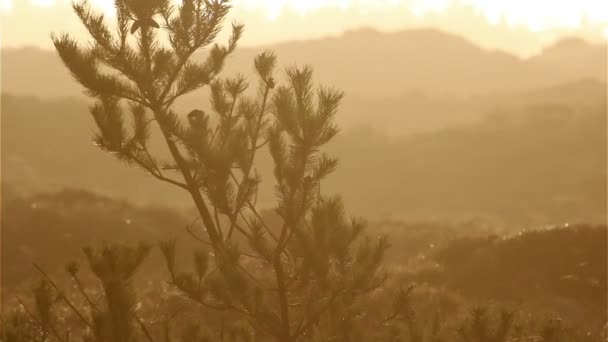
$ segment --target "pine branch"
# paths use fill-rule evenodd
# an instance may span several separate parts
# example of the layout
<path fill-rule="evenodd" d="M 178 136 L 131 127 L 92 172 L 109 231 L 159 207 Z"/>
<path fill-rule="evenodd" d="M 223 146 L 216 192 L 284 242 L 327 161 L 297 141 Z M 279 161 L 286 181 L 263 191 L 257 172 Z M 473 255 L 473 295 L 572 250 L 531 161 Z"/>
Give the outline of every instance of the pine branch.
<path fill-rule="evenodd" d="M 204 65 L 190 62 L 191 57 L 203 44 L 194 45 L 185 55 L 181 57 L 174 72 L 170 75 L 165 89 L 161 94 L 160 98 L 163 102 L 163 106 L 166 108 L 170 107 L 176 99 L 210 83 L 221 70 L 226 59 L 235 49 L 236 45 L 242 34 L 243 26 L 234 24 L 232 34 L 228 48 L 220 48 L 217 44 L 213 47 L 207 60 Z M 181 73 L 182 78 L 176 90 L 169 96 L 174 84 L 178 79 Z"/>
<path fill-rule="evenodd" d="M 218 26 L 225 15 L 226 15 L 226 8 L 222 8 L 213 12 L 211 18 L 213 18 L 212 22 L 208 23 L 209 27 L 205 32 L 201 32 L 199 25 L 198 30 L 200 34 L 196 36 L 196 40 L 194 44 L 187 49 L 185 53 L 181 54 L 179 52 L 179 45 L 175 44 L 173 49 L 179 54 L 179 60 L 173 72 L 169 75 L 167 84 L 165 85 L 165 89 L 161 93 L 159 99 L 163 100 L 164 107 L 167 108 L 172 105 L 172 104 L 178 96 L 173 96 L 167 99 L 167 97 L 179 75 L 194 53 L 214 38 L 217 33 Z M 170 27 L 168 17 L 166 20 Z"/>
<path fill-rule="evenodd" d="M 237 198 L 241 197 L 245 188 L 244 186 L 249 178 L 257 150 L 256 147 L 258 139 L 260 133 L 269 95 L 272 88 L 266 81 L 266 85 L 262 99 L 262 103 L 254 126 L 253 133 L 250 144 L 251 144 L 251 148 L 245 165 L 244 165 L 242 181 L 239 183 L 231 171 L 231 174 L 236 183 L 238 188 L 237 193 Z M 235 210 L 234 216 L 236 216 L 236 211 L 241 211 L 243 203 L 237 203 Z M 234 110 L 236 102 L 236 96 L 234 96 L 230 113 L 230 117 Z M 250 202 L 249 198 L 245 197 L 244 201 Z M 268 70 L 267 73 L 270 74 L 273 70 Z M 230 233 L 234 229 L 231 226 Z"/>
<path fill-rule="evenodd" d="M 206 229 L 214 248 L 221 252 L 222 246 L 222 240 L 219 236 L 218 229 L 214 224 L 210 213 L 206 203 L 201 194 L 197 183 L 190 173 L 188 165 L 184 158 L 181 154 L 175 143 L 171 138 L 167 128 L 161 125 L 161 131 L 169 148 L 170 152 L 177 164 L 186 181 L 186 188 L 190 193 L 198 209 Z M 162 116 L 162 112 L 159 108 L 153 111 L 157 121 Z"/>
<path fill-rule="evenodd" d="M 104 17 L 102 14 L 98 15 L 94 14 L 90 9 L 88 0 L 85 0 L 79 3 L 75 2 L 72 4 L 72 8 L 95 41 L 106 50 L 114 52 L 115 48 L 115 44 L 114 39 L 108 28 L 104 23 Z"/>

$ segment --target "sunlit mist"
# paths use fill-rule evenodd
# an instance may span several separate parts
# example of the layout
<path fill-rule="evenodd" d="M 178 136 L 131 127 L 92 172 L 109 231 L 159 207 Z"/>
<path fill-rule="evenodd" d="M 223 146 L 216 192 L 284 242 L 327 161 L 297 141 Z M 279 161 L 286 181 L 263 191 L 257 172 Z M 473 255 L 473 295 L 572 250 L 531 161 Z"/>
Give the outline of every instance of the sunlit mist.
<path fill-rule="evenodd" d="M 562 1 L 535 1 L 517 0 L 505 1 L 483 0 L 252 0 L 233 0 L 234 10 L 231 18 L 249 24 L 242 45 L 261 45 L 297 39 L 314 39 L 364 27 L 387 31 L 426 27 L 431 27 L 461 35 L 485 48 L 505 50 L 524 56 L 533 55 L 563 36 L 575 36 L 595 41 L 608 39 L 608 1 L 598 0 Z M 35 45 L 49 47 L 48 32 L 68 29 L 72 32 L 82 32 L 82 27 L 73 17 L 69 8 L 70 0 L 0 0 L 0 12 L 3 17 L 3 43 L 7 46 Z M 113 0 L 88 0 L 96 9 L 105 12 L 110 19 L 114 15 Z M 37 26 L 25 25 L 29 22 L 36 22 Z"/>
<path fill-rule="evenodd" d="M 404 6 L 417 16 L 422 16 L 434 12 L 441 12 L 458 3 L 472 6 L 481 13 L 492 23 L 496 24 L 503 20 L 512 25 L 524 25 L 533 30 L 540 30 L 558 27 L 580 27 L 583 20 L 604 24 L 608 22 L 608 2 L 600 0 L 558 1 L 531 1 L 520 0 L 504 1 L 482 0 L 464 0 L 460 1 L 446 0 L 309 0 L 305 1 L 297 0 L 233 0 L 234 6 L 242 6 L 247 9 L 263 9 L 270 20 L 277 18 L 286 11 L 294 11 L 302 15 L 324 8 L 350 9 L 355 8 L 362 11 L 374 11 L 393 10 Z M 68 4 L 69 0 L 29 0 L 34 5 L 46 7 Z M 93 5 L 112 11 L 112 0 L 92 0 Z M 14 0 L 1 0 L 1 9 L 10 10 L 13 6 Z M 552 10 L 547 10 L 548 5 Z"/>

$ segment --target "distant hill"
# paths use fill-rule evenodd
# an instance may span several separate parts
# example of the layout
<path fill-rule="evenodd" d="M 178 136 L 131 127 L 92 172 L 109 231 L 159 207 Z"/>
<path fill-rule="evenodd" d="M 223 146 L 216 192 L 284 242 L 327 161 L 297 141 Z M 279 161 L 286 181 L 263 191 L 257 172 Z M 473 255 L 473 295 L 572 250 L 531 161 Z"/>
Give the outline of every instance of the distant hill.
<path fill-rule="evenodd" d="M 547 48 L 537 56 L 524 60 L 504 52 L 487 51 L 456 35 L 429 29 L 410 30 L 393 33 L 381 33 L 369 29 L 347 32 L 341 36 L 316 40 L 289 42 L 266 47 L 241 49 L 229 60 L 226 75 L 237 71 L 251 76 L 253 58 L 265 48 L 275 50 L 282 64 L 307 63 L 315 66 L 317 82 L 338 87 L 347 93 L 337 122 L 345 129 L 366 124 L 392 135 L 430 131 L 458 124 L 469 124 L 477 121 L 486 114 L 498 110 L 515 109 L 547 101 L 572 106 L 605 103 L 607 91 L 606 84 L 607 46 L 591 44 L 579 39 L 567 38 Z M 31 48 L 2 50 L 2 92 L 18 96 L 35 96 L 44 99 L 63 97 L 83 97 L 83 90 L 73 80 L 54 52 Z M 201 93 L 196 93 L 179 102 L 179 107 L 185 111 L 198 107 L 208 107 L 208 101 L 201 99 Z"/>
<path fill-rule="evenodd" d="M 162 207 L 139 207 L 120 199 L 104 197 L 82 190 L 68 189 L 55 193 L 41 193 L 25 196 L 18 195 L 18 190 L 7 184 L 3 184 L 2 211 L 11 215 L 2 215 L 1 220 L 3 231 L 2 248 L 0 260 L 3 272 L 2 285 L 2 293 L 16 285 L 21 285 L 24 280 L 32 277 L 33 273 L 32 262 L 36 262 L 51 272 L 63 273 L 63 265 L 75 259 L 80 261 L 83 256 L 82 248 L 88 246 L 97 247 L 106 242 L 133 242 L 143 241 L 150 243 L 175 237 L 189 246 L 194 244 L 184 229 L 192 219 L 181 212 Z M 148 271 L 157 273 L 163 270 L 157 266 L 159 261 L 149 266 Z"/>
<path fill-rule="evenodd" d="M 348 93 L 338 115 L 338 123 L 343 131 L 331 148 L 342 162 L 337 174 L 324 185 L 330 191 L 344 194 L 350 209 L 361 215 L 381 217 L 394 216 L 409 218 L 487 216 L 522 223 L 538 223 L 566 220 L 604 221 L 606 214 L 606 45 L 591 45 L 581 40 L 567 39 L 544 50 L 540 55 L 524 60 L 503 52 L 486 51 L 458 36 L 428 29 L 390 33 L 362 30 L 349 32 L 339 37 L 279 44 L 267 47 L 276 51 L 282 64 L 309 63 L 316 68 L 317 81 L 343 89 Z M 190 204 L 186 195 L 122 165 L 94 147 L 90 139 L 94 127 L 88 111 L 89 103 L 53 52 L 34 49 L 2 50 L 2 179 L 22 189 L 49 189 L 66 186 L 90 190 L 135 201 L 178 207 Z M 229 62 L 228 71 L 250 74 L 253 57 L 264 48 L 240 50 Z M 207 100 L 193 95 L 180 105 L 186 109 L 209 106 Z M 265 183 L 261 201 L 271 206 L 271 183 Z M 263 170 L 270 175 L 269 160 L 262 160 Z"/>
<path fill-rule="evenodd" d="M 563 319 L 570 321 L 579 321 L 592 330 L 606 325 L 607 315 L 605 304 L 607 300 L 607 245 L 608 237 L 606 224 L 596 226 L 588 225 L 571 225 L 539 230 L 521 231 L 511 237 L 467 237 L 453 240 L 430 252 L 429 259 L 433 260 L 430 267 L 412 277 L 403 279 L 403 283 L 413 282 L 444 286 L 454 290 L 470 299 L 482 302 L 486 300 L 499 301 L 504 300 L 513 303 L 526 303 L 525 306 L 558 312 Z"/>
<path fill-rule="evenodd" d="M 546 48 L 538 55 L 530 59 L 529 63 L 533 64 L 548 65 L 560 70 L 566 75 L 570 74 L 572 78 L 581 75 L 591 76 L 594 75 L 599 79 L 606 79 L 606 69 L 608 62 L 607 54 L 608 52 L 606 44 L 591 45 L 582 39 L 581 38 L 565 38 Z"/>
<path fill-rule="evenodd" d="M 417 91 L 431 95 L 449 95 L 462 96 L 500 92 L 517 92 L 546 87 L 584 78 L 606 81 L 607 44 L 594 45 L 581 40 L 567 39 L 547 48 L 538 56 L 525 60 L 504 52 L 485 50 L 459 36 L 432 29 L 409 30 L 393 33 L 382 33 L 368 29 L 347 32 L 341 36 L 315 40 L 290 42 L 264 47 L 239 49 L 228 63 L 228 71 L 238 71 L 250 75 L 253 57 L 265 49 L 275 50 L 282 65 L 309 64 L 315 67 L 319 81 L 330 84 L 346 91 L 347 95 L 354 97 L 399 96 L 410 91 Z M 44 97 L 79 96 L 83 91 L 71 79 L 54 52 L 31 48 L 2 50 L 2 68 L 3 92 L 19 95 L 32 95 Z"/>
<path fill-rule="evenodd" d="M 419 123 L 409 117 L 408 101 L 394 103 L 383 101 L 368 104 L 370 110 L 382 103 L 387 113 L 373 112 L 385 126 L 395 122 L 427 125 L 433 129 L 418 128 L 417 133 L 388 137 L 374 126 L 346 127 L 329 149 L 340 158 L 339 171 L 324 184 L 326 191 L 344 194 L 349 210 L 368 217 L 396 217 L 409 219 L 487 217 L 523 224 L 581 221 L 602 222 L 606 220 L 606 109 L 605 84 L 587 80 L 558 87 L 501 97 L 484 97 L 459 104 L 429 100 L 437 112 L 427 112 L 422 105 L 417 117 L 428 116 L 427 122 Z M 142 171 L 126 167 L 108 155 L 98 151 L 91 141 L 93 122 L 87 110 L 87 103 L 79 99 L 45 100 L 4 95 L 2 99 L 2 180 L 13 184 L 20 189 L 51 189 L 66 186 L 90 190 L 139 202 L 178 207 L 190 204 L 186 194 L 143 175 Z M 262 158 L 260 171 L 267 181 L 263 183 L 260 204 L 272 206 L 271 170 L 268 158 Z M 462 113 L 469 115 L 470 123 L 454 117 L 447 128 L 431 121 L 435 119 L 444 124 L 450 115 L 458 117 Z M 474 110 L 497 108 L 493 114 L 485 116 Z M 366 109 L 362 104 L 358 115 L 363 115 Z M 391 114 L 395 121 L 387 120 Z"/>
<path fill-rule="evenodd" d="M 590 78 L 588 78 L 548 87 L 519 92 L 513 91 L 500 94 L 477 95 L 464 98 L 441 96 L 434 96 L 415 91 L 404 93 L 399 96 L 375 97 L 371 98 L 363 97 L 346 97 L 338 115 L 338 121 L 343 128 L 348 129 L 362 125 L 370 126 L 376 130 L 394 136 L 434 131 L 445 128 L 472 124 L 478 122 L 489 115 L 500 113 L 513 113 L 533 107 L 549 105 L 554 106 L 563 106 L 569 108 L 603 108 L 608 100 L 608 93 L 606 83 Z"/>

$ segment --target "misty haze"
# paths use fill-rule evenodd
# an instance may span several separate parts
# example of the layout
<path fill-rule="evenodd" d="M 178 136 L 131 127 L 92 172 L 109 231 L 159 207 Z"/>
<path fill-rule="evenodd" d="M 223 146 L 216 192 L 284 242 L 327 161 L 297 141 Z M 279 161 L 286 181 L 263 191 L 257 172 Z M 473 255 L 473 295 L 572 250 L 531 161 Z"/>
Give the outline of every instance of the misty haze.
<path fill-rule="evenodd" d="M 592 13 L 608 7 L 597 3 L 559 5 L 561 16 L 548 17 L 552 4 L 519 7 L 471 1 L 436 7 L 429 2 L 398 1 L 392 6 L 380 0 L 373 11 L 354 1 L 341 10 L 332 2 L 297 2 L 198 0 L 110 0 L 62 4 L 4 2 L 0 7 L 3 35 L 1 54 L 1 285 L 0 342 L 86 342 L 319 341 L 490 342 L 599 342 L 608 340 L 607 113 L 608 17 Z M 49 20 L 30 30 L 24 23 L 45 17 Z M 492 23 L 492 10 L 503 11 L 501 24 Z"/>

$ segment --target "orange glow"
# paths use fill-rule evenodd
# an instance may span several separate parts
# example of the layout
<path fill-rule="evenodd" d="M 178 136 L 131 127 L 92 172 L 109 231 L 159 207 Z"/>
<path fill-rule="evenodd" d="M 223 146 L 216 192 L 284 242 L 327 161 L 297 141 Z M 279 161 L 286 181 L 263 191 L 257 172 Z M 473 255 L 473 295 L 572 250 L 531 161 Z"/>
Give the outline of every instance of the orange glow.
<path fill-rule="evenodd" d="M 485 0 L 463 0 L 462 3 L 471 6 L 484 15 L 490 23 L 496 24 L 503 18 L 511 26 L 525 26 L 534 31 L 539 31 L 554 28 L 578 28 L 584 18 L 590 22 L 604 24 L 608 27 L 608 1 L 601 0 L 555 1 L 548 0 L 542 1 L 513 0 L 507 1 Z M 388 10 L 398 7 L 405 8 L 418 17 L 424 17 L 430 13 L 441 12 L 454 4 L 454 0 L 305 0 L 234 0 L 234 6 L 249 10 L 264 10 L 268 19 L 275 20 L 286 11 L 292 11 L 304 16 L 322 8 L 351 9 L 355 8 L 363 11 Z M 69 3 L 67 0 L 28 0 L 34 5 L 44 7 Z M 92 4 L 109 12 L 113 9 L 112 0 L 91 0 Z M 13 6 L 14 0 L 0 0 L 0 8 L 8 12 Z"/>
<path fill-rule="evenodd" d="M 523 0 L 500 1 L 496 0 L 232 0 L 234 7 L 231 17 L 248 25 L 243 45 L 271 44 L 282 41 L 318 38 L 364 27 L 370 27 L 384 31 L 391 31 L 421 27 L 432 27 L 463 36 L 485 48 L 507 50 L 523 56 L 533 55 L 563 35 L 576 36 L 596 41 L 608 38 L 608 0 L 539 0 L 535 1 Z M 68 30 L 74 33 L 80 32 L 82 27 L 74 18 L 69 8 L 70 0 L 0 0 L 0 12 L 4 34 L 3 43 L 10 47 L 28 45 L 49 46 L 48 33 Z M 97 9 L 106 12 L 111 19 L 114 9 L 113 0 L 87 0 Z M 37 22 L 36 26 L 28 25 L 27 22 Z"/>

